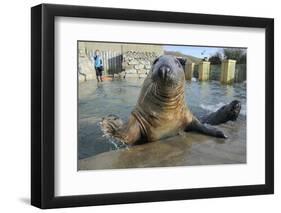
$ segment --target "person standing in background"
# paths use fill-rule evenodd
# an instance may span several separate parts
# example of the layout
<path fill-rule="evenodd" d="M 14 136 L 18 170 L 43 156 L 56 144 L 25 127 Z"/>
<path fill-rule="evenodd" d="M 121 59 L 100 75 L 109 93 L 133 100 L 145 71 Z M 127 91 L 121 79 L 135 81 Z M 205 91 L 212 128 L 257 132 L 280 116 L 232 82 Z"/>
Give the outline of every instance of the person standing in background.
<path fill-rule="evenodd" d="M 96 73 L 97 80 L 98 82 L 100 81 L 102 82 L 103 80 L 102 79 L 103 63 L 102 58 L 101 58 L 99 50 L 96 50 L 94 56 L 91 57 L 92 65 L 94 66 Z"/>

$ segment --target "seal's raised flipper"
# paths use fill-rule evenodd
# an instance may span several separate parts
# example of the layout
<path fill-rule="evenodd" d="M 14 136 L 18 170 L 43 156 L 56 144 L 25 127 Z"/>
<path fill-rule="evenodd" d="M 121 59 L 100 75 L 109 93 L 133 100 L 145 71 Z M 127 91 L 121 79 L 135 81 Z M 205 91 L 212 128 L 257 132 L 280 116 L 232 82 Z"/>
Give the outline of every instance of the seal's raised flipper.
<path fill-rule="evenodd" d="M 200 120 L 202 123 L 206 123 L 212 125 L 218 125 L 226 122 L 232 120 L 230 121 L 235 121 L 237 118 L 240 112 L 241 108 L 241 102 L 237 100 L 235 100 L 230 103 L 226 105 L 223 106 L 215 112 L 212 113 L 201 118 Z"/>
<path fill-rule="evenodd" d="M 128 144 L 133 144 L 139 140 L 141 136 L 140 129 L 136 120 L 133 116 L 130 117 L 127 123 L 124 124 L 124 123 L 121 118 L 115 115 L 109 115 L 105 117 L 104 117 L 101 122 L 101 126 L 102 130 L 106 136 L 112 137 L 118 140 L 123 143 Z"/>
<path fill-rule="evenodd" d="M 105 135 L 112 136 L 114 136 L 118 130 L 119 129 L 124 125 L 122 119 L 119 117 L 111 114 L 107 116 L 102 118 L 102 121 L 100 123 L 102 130 L 103 131 Z"/>
<path fill-rule="evenodd" d="M 220 130 L 216 128 L 212 127 L 206 125 L 201 123 L 198 119 L 194 117 L 192 121 L 187 127 L 185 130 L 188 131 L 194 131 L 198 132 L 215 137 L 222 138 L 227 138 L 227 136 Z"/>

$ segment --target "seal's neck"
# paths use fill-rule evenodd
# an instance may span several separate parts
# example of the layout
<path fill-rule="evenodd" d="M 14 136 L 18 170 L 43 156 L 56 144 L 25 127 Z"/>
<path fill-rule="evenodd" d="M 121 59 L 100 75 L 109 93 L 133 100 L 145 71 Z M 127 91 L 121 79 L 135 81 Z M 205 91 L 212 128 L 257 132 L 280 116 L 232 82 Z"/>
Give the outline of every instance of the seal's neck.
<path fill-rule="evenodd" d="M 151 88 L 153 90 L 151 94 L 152 94 L 153 99 L 152 101 L 156 103 L 161 105 L 161 108 L 174 109 L 180 106 L 185 105 L 184 102 L 184 86 L 181 85 L 167 88 L 168 87 L 163 87 L 156 84 Z"/>
<path fill-rule="evenodd" d="M 158 94 L 160 96 L 172 99 L 175 98 L 179 98 L 183 93 L 184 95 L 184 86 L 182 85 L 176 85 L 170 86 L 168 87 L 164 85 L 154 84 L 152 89 L 154 89 L 155 94 Z"/>

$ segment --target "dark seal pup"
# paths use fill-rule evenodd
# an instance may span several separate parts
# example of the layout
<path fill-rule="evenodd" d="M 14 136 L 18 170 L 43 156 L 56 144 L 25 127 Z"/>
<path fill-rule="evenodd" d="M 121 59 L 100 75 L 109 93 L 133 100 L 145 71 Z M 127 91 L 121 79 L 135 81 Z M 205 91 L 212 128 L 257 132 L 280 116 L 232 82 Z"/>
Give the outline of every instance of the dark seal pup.
<path fill-rule="evenodd" d="M 207 126 L 201 123 L 191 112 L 185 102 L 184 94 L 185 86 L 185 77 L 183 68 L 178 60 L 172 56 L 165 55 L 156 59 L 153 64 L 150 72 L 144 81 L 138 101 L 127 122 L 125 123 L 118 117 L 114 115 L 109 115 L 101 121 L 101 126 L 105 134 L 117 139 L 126 144 L 132 144 L 156 141 L 165 138 L 177 135 L 181 131 L 196 131 L 208 135 L 221 138 L 226 138 L 223 132 L 213 127 Z"/>
<path fill-rule="evenodd" d="M 204 118 L 200 119 L 202 123 L 206 123 L 212 125 L 217 125 L 223 123 L 224 123 L 230 120 L 233 121 L 237 120 L 237 118 L 239 114 L 241 109 L 241 105 L 240 101 L 236 100 L 235 100 L 230 103 L 222 107 L 215 112 L 203 117 Z"/>

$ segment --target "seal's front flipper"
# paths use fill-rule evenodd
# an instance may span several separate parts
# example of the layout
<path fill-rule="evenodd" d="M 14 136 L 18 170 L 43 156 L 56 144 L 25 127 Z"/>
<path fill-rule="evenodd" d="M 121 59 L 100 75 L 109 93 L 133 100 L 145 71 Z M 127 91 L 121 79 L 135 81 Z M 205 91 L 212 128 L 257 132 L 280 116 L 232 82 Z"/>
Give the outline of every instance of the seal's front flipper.
<path fill-rule="evenodd" d="M 187 126 L 186 131 L 194 131 L 198 132 L 215 137 L 222 138 L 227 138 L 227 136 L 221 131 L 216 128 L 205 125 L 201 123 L 198 119 L 194 118 L 193 118 L 192 122 Z"/>
<path fill-rule="evenodd" d="M 102 130 L 106 136 L 112 137 L 119 140 L 121 142 L 127 144 L 133 144 L 137 142 L 140 138 L 141 136 L 140 129 L 136 120 L 133 116 L 130 117 L 127 123 L 123 123 L 122 119 L 115 115 L 111 115 L 104 117 L 101 122 L 101 126 Z"/>
<path fill-rule="evenodd" d="M 118 130 L 119 129 L 123 126 L 123 122 L 122 119 L 115 115 L 111 115 L 113 114 L 107 116 L 101 119 L 103 120 L 100 123 L 102 130 L 106 136 L 114 136 Z"/>

